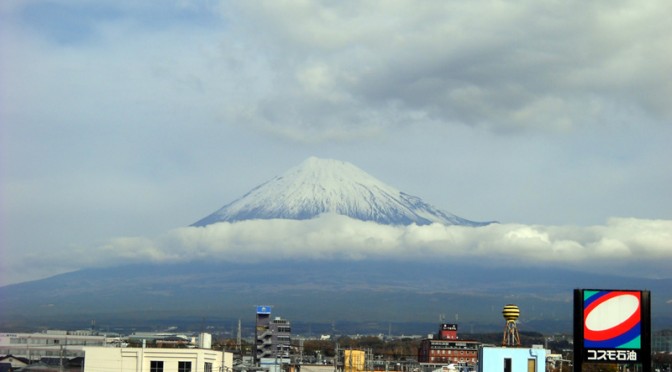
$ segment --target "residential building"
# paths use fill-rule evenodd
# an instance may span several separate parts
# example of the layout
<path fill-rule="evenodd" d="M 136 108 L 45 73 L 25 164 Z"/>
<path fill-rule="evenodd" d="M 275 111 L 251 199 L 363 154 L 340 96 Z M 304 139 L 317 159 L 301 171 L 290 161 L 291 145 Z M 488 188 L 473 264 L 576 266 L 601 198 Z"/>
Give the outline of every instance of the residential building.
<path fill-rule="evenodd" d="M 291 349 L 291 323 L 287 320 L 276 316 L 269 324 L 269 328 L 272 334 L 272 348 L 274 356 L 279 357 L 289 357 Z"/>
<path fill-rule="evenodd" d="M 0 357 L 0 365 L 7 365 L 13 369 L 19 369 L 25 367 L 29 364 L 29 360 L 27 358 L 17 357 L 16 357 L 12 355 L 5 355 L 7 356 Z"/>

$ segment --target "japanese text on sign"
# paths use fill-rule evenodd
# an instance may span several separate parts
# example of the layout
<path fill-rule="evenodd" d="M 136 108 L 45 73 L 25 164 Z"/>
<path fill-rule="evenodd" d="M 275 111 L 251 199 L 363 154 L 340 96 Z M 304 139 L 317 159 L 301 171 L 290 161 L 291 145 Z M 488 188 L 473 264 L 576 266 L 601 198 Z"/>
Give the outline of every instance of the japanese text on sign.
<path fill-rule="evenodd" d="M 597 361 L 620 362 L 634 362 L 638 361 L 638 353 L 634 350 L 614 350 L 586 349 L 586 357 L 588 361 Z"/>

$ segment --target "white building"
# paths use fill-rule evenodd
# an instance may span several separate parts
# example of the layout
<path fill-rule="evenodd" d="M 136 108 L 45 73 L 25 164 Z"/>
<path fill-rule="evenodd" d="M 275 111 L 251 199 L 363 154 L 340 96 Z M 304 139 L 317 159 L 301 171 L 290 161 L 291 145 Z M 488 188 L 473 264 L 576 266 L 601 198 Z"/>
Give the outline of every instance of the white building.
<path fill-rule="evenodd" d="M 542 348 L 497 347 L 483 347 L 479 349 L 479 372 L 544 372 L 546 365 L 546 350 Z"/>
<path fill-rule="evenodd" d="M 43 357 L 57 357 L 70 358 L 84 356 L 83 349 L 86 346 L 104 346 L 107 344 L 105 336 L 86 336 L 75 334 L 65 331 L 55 331 L 51 330 L 40 333 L 0 333 L 0 355 L 12 355 L 27 358 L 30 360 L 38 360 Z"/>
<path fill-rule="evenodd" d="M 259 366 L 269 372 L 281 372 L 283 369 L 283 365 L 287 365 L 290 364 L 291 360 L 290 358 L 282 358 L 278 357 L 276 358 L 261 358 L 259 361 Z M 333 372 L 333 365 L 331 368 Z M 303 365 L 301 368 L 303 369 Z"/>
<path fill-rule="evenodd" d="M 231 372 L 233 368 L 233 353 L 204 349 L 154 348 L 121 348 L 85 347 L 85 361 L 84 372 L 97 372 L 106 371 L 131 372 Z"/>

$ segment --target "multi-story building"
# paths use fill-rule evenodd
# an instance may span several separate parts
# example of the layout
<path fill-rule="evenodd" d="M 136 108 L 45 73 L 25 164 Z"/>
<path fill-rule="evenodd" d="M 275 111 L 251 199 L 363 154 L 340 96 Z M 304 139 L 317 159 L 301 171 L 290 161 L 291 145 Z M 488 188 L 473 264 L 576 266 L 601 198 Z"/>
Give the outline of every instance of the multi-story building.
<path fill-rule="evenodd" d="M 665 330 L 659 331 L 654 333 L 652 337 L 652 351 L 657 352 L 672 353 L 672 330 Z"/>
<path fill-rule="evenodd" d="M 262 359 L 284 359 L 289 358 L 291 344 L 291 325 L 289 321 L 279 317 L 271 318 L 271 310 L 270 306 L 257 306 L 255 334 L 256 344 L 255 362 L 259 364 Z"/>
<path fill-rule="evenodd" d="M 255 339 L 256 347 L 254 355 L 254 360 L 255 364 L 259 364 L 260 358 L 268 357 L 271 356 L 272 344 L 272 334 L 269 328 L 271 315 L 271 306 L 257 306 L 255 328 Z"/>
<path fill-rule="evenodd" d="M 107 346 L 106 336 L 83 335 L 66 331 L 51 330 L 40 333 L 0 333 L 0 355 L 10 355 L 27 358 L 30 360 L 38 360 L 44 357 L 58 357 L 67 358 L 80 357 L 84 356 L 83 347 L 88 346 Z"/>
<path fill-rule="evenodd" d="M 291 350 L 291 326 L 290 321 L 277 317 L 271 320 L 269 328 L 272 334 L 272 340 L 275 356 L 281 357 L 288 358 Z"/>
<path fill-rule="evenodd" d="M 445 365 L 452 364 L 461 366 L 474 368 L 478 363 L 478 351 L 480 344 L 478 341 L 466 340 L 459 339 L 457 332 L 457 324 L 441 324 L 438 333 L 422 340 L 418 352 L 418 362 L 424 367 L 431 370 L 440 368 Z"/>

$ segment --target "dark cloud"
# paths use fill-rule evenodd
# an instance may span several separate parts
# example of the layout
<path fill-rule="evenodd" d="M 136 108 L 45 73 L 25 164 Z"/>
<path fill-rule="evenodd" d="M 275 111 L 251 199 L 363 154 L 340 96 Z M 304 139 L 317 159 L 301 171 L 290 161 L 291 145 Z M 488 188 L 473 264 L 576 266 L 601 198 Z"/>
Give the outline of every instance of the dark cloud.
<path fill-rule="evenodd" d="M 586 114 L 594 121 L 608 120 L 613 111 L 644 110 L 659 122 L 670 122 L 672 112 L 661 100 L 672 93 L 670 84 L 657 78 L 670 69 L 672 61 L 663 45 L 670 44 L 670 30 L 665 21 L 670 15 L 661 2 L 642 7 L 637 1 L 598 5 L 581 3 L 539 4 L 533 2 L 498 5 L 480 2 L 458 3 L 437 3 L 421 6 L 411 3 L 354 3 L 345 1 L 328 5 L 318 3 L 244 4 L 246 18 L 241 28 L 261 25 L 260 38 L 254 38 L 253 47 L 273 49 L 273 78 L 278 89 L 266 96 L 262 104 L 272 104 L 272 115 L 259 111 L 259 120 L 291 126 L 306 122 L 316 130 L 333 131 L 334 125 L 378 126 L 382 122 L 391 127 L 431 119 L 446 123 L 484 126 L 496 130 L 535 130 L 566 131 L 581 125 L 589 125 Z M 289 91 L 293 104 L 284 110 L 280 108 Z"/>

